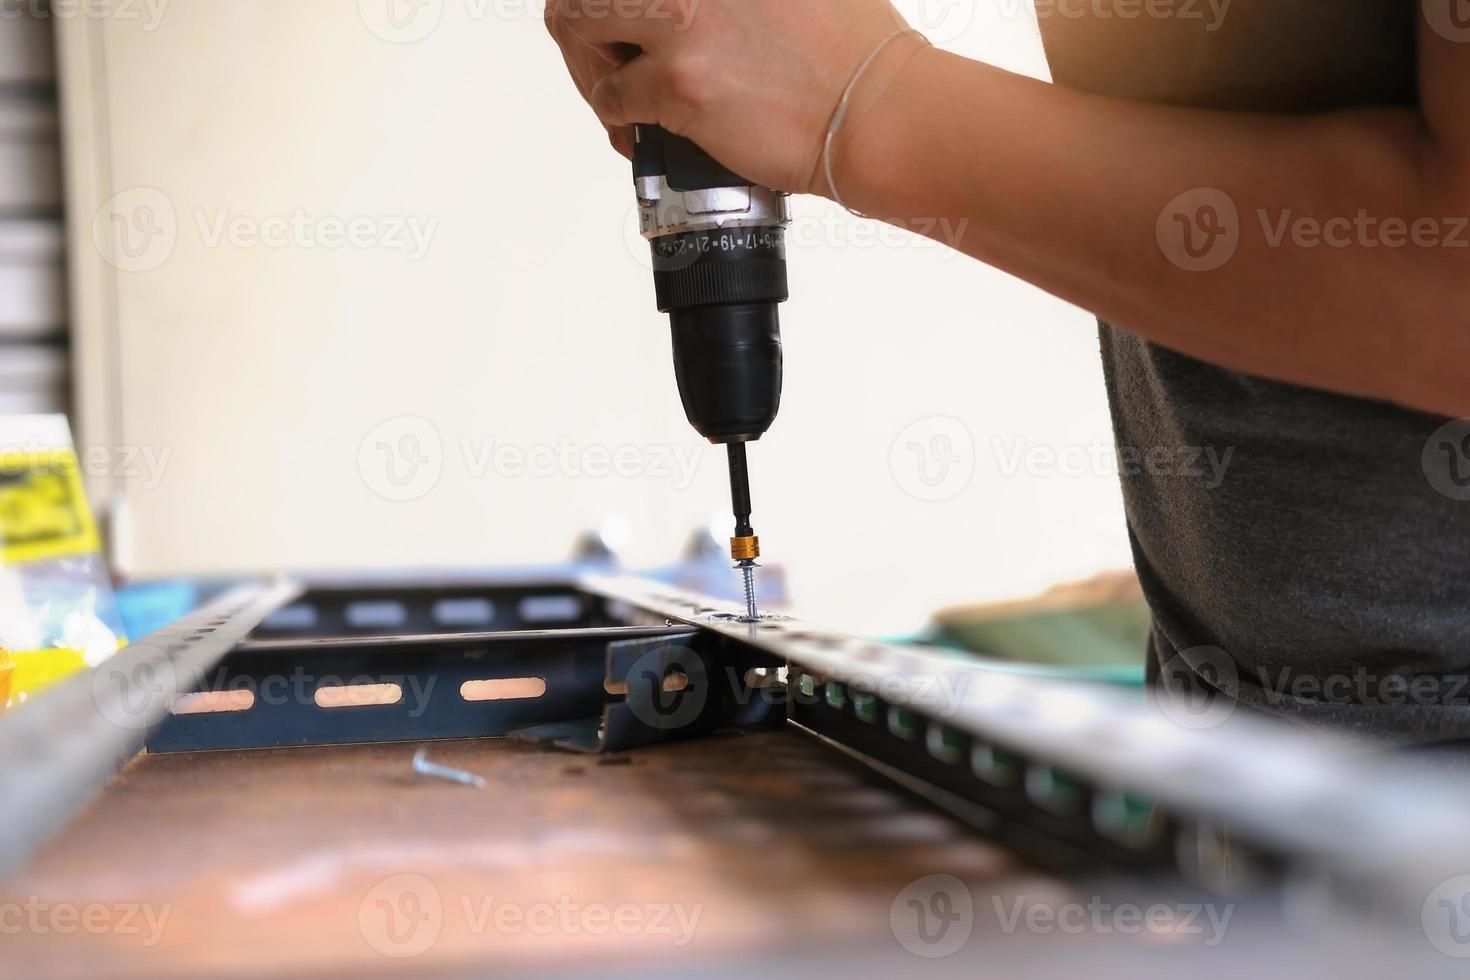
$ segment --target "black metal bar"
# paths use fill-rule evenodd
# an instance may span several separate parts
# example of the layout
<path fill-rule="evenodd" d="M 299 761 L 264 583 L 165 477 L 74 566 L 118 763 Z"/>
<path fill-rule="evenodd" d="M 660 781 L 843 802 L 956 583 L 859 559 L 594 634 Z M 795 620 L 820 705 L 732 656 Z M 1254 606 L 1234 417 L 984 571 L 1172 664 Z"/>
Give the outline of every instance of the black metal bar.
<path fill-rule="evenodd" d="M 263 653 L 311 655 L 339 650 L 371 651 L 410 648 L 431 648 L 460 649 L 468 647 L 531 643 L 554 640 L 607 643 L 633 639 L 652 639 L 674 635 L 688 635 L 689 627 L 680 625 L 661 627 L 635 626 L 580 628 L 561 630 L 515 630 L 503 632 L 450 633 L 353 637 L 307 637 L 283 639 L 247 639 L 232 650 L 235 655 Z"/>
<path fill-rule="evenodd" d="M 632 637 L 690 641 L 696 633 L 687 626 L 405 637 L 307 639 L 247 642 L 227 656 L 195 691 L 217 695 L 238 692 L 250 702 L 244 709 L 175 714 L 148 740 L 149 751 L 161 752 L 503 736 L 523 727 L 600 716 L 606 704 L 617 697 L 605 689 L 605 658 L 609 644 Z M 477 700 L 464 685 L 517 680 L 545 685 L 539 693 L 522 690 L 494 700 Z M 386 698 L 390 703 L 362 703 Z"/>
<path fill-rule="evenodd" d="M 465 583 L 396 587 L 390 583 L 374 583 L 356 587 L 341 585 L 313 588 L 263 622 L 253 635 L 255 639 L 293 639 L 309 637 L 357 637 L 473 631 L 492 632 L 546 628 L 593 628 L 617 625 L 605 612 L 603 601 L 565 583 L 489 584 Z"/>

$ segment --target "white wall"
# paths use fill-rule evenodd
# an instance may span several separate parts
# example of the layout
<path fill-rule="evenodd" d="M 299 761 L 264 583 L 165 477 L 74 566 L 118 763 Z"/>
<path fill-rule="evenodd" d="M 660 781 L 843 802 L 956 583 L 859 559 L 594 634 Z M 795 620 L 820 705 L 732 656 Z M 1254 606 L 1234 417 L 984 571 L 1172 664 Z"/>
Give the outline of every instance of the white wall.
<path fill-rule="evenodd" d="M 385 0 L 170 0 L 157 23 L 115 19 L 96 24 L 106 96 L 100 165 L 118 199 L 102 209 L 94 237 L 114 261 L 118 396 L 83 434 L 167 458 L 160 477 L 141 459 L 112 468 L 131 505 L 131 564 L 138 573 L 552 561 L 565 557 L 577 532 L 619 514 L 632 526 L 631 563 L 663 563 L 728 499 L 722 452 L 702 445 L 685 424 L 673 384 L 666 321 L 655 312 L 642 244 L 631 229 L 631 178 L 569 83 L 541 23 L 540 0 L 427 0 L 412 26 L 438 25 L 416 44 L 383 41 Z M 1020 593 L 1128 561 L 1117 490 L 1105 467 L 1083 477 L 1004 471 L 1016 446 L 1077 451 L 1110 445 L 1094 332 L 1086 315 L 979 264 L 908 236 L 885 236 L 817 200 L 800 200 L 791 264 L 794 298 L 784 309 L 789 381 L 782 420 L 752 454 L 758 525 L 770 559 L 786 563 L 802 614 L 859 629 L 901 630 L 941 603 Z M 635 448 L 651 468 L 664 446 L 700 456 L 691 485 L 660 475 L 598 478 L 485 471 L 469 446 Z M 276 246 L 212 237 L 222 214 L 251 227 L 299 213 L 316 220 L 364 218 L 386 234 L 396 216 L 434 225 L 422 258 L 388 248 Z M 989 14 L 938 25 L 949 46 L 1032 74 L 1044 72 L 1034 22 L 1013 3 L 983 4 Z M 402 436 L 418 436 L 424 482 L 443 463 L 438 483 L 412 501 L 392 501 L 381 443 L 409 449 Z M 914 444 L 953 455 L 962 485 L 923 486 Z M 118 227 L 162 230 L 135 257 L 116 251 Z M 930 14 L 964 15 L 966 2 L 925 0 Z"/>

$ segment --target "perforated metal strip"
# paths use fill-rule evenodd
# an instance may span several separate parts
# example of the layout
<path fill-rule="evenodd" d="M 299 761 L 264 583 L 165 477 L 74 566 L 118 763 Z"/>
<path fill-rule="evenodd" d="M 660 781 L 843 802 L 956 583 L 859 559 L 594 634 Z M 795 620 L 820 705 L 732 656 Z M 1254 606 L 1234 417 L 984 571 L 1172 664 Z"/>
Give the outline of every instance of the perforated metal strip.
<path fill-rule="evenodd" d="M 1173 719 L 1150 698 L 1120 689 L 1021 673 L 943 654 L 865 640 L 793 620 L 775 619 L 746 624 L 741 608 L 636 579 L 592 577 L 583 582 L 588 591 L 662 617 L 710 629 L 779 656 L 810 672 L 880 694 L 884 701 L 911 709 L 933 733 L 949 729 L 1016 753 L 1032 764 L 1057 768 L 1102 789 L 1133 791 L 1191 819 L 1228 828 L 1247 840 L 1371 886 L 1376 897 L 1395 897 L 1414 911 L 1436 885 L 1452 875 L 1470 872 L 1470 851 L 1463 829 L 1470 808 L 1470 792 L 1405 762 L 1373 756 L 1364 744 L 1317 735 L 1236 713 L 1207 728 L 1194 729 Z M 970 766 L 969 757 L 955 759 L 955 766 Z"/>
<path fill-rule="evenodd" d="M 0 717 L 0 877 L 17 868 L 39 845 L 63 827 L 67 819 L 105 785 L 106 781 L 142 748 L 148 731 L 166 717 L 172 700 L 187 691 L 269 613 L 295 599 L 301 589 L 291 581 L 234 589 L 195 613 L 127 647 L 99 667 L 89 669 Z"/>

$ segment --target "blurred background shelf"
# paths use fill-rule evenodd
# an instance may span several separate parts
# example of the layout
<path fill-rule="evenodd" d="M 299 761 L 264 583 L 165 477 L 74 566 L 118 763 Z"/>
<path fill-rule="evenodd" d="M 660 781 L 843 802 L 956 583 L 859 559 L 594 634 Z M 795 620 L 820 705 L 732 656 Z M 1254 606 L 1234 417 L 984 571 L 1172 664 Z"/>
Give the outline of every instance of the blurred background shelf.
<path fill-rule="evenodd" d="M 66 297 L 63 229 L 60 220 L 0 220 L 0 343 L 16 341 L 60 341 L 66 337 Z"/>
<path fill-rule="evenodd" d="M 43 7 L 27 5 L 0 18 L 0 414 L 30 414 L 68 411 L 72 405 L 67 278 L 60 127 L 52 19 Z"/>
<path fill-rule="evenodd" d="M 18 85 L 51 86 L 55 79 L 55 61 L 50 22 L 27 15 L 0 17 L 0 85 Z"/>
<path fill-rule="evenodd" d="M 62 204 L 61 168 L 58 123 L 54 92 L 33 90 L 26 86 L 0 86 L 0 216 L 20 215 L 25 216 L 59 212 Z"/>
<path fill-rule="evenodd" d="M 66 350 L 62 347 L 37 344 L 7 344 L 0 347 L 0 415 L 23 414 L 44 414 L 64 412 L 67 406 L 70 374 Z"/>

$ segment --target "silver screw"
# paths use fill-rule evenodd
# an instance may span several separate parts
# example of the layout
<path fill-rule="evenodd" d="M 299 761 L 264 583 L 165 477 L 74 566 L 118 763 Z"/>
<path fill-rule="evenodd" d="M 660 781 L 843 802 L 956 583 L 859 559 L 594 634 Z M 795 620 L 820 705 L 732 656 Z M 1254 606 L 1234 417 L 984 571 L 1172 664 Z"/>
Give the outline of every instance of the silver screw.
<path fill-rule="evenodd" d="M 754 560 L 746 559 L 737 564 L 742 574 L 746 603 L 747 621 L 756 621 L 760 618 L 754 580 L 754 571 L 757 566 Z"/>
<path fill-rule="evenodd" d="M 420 748 L 416 753 L 413 760 L 413 770 L 420 775 L 438 778 L 479 789 L 486 788 L 486 780 L 482 777 L 460 769 L 442 766 L 427 761 L 427 748 Z"/>

